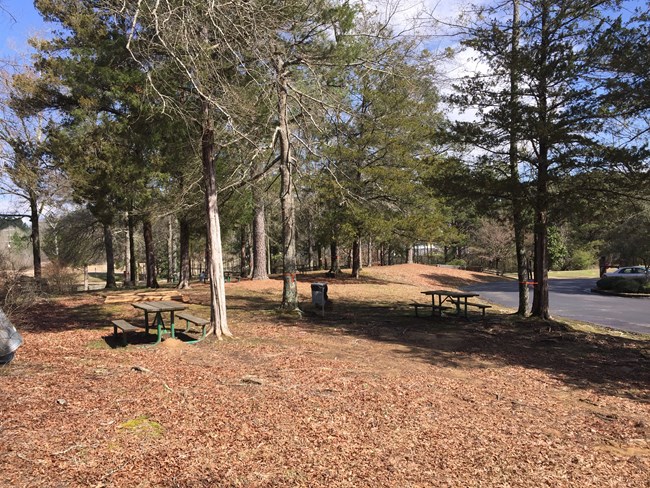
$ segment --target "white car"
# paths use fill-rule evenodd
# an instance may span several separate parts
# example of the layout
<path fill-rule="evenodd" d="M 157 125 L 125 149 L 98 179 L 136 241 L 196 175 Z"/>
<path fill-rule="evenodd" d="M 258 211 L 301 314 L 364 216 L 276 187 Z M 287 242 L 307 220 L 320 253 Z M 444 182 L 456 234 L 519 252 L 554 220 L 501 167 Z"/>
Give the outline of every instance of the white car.
<path fill-rule="evenodd" d="M 619 268 L 614 271 L 605 273 L 602 277 L 610 277 L 633 278 L 645 278 L 649 273 L 647 268 L 643 266 L 628 266 Z"/>

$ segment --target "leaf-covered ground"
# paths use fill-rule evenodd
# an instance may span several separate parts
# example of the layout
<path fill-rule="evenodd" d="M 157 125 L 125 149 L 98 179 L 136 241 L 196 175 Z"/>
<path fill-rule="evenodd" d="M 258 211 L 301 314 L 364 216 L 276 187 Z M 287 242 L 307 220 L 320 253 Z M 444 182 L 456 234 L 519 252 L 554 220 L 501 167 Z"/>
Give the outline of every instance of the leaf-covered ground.
<path fill-rule="evenodd" d="M 104 304 L 102 295 L 81 294 L 35 304 L 27 318 L 17 323 L 26 340 L 13 363 L 0 369 L 0 487 L 256 487 L 260 486 L 353 487 L 650 487 L 650 356 L 648 340 L 573 331 L 558 324 L 520 321 L 494 311 L 487 320 L 417 319 L 408 303 L 423 300 L 422 289 L 450 288 L 491 276 L 417 265 L 368 268 L 360 280 L 309 275 L 298 283 L 305 315 L 281 315 L 276 310 L 283 285 L 278 281 L 227 283 L 229 319 L 235 339 L 220 341 L 209 339 L 193 346 L 171 338 L 154 347 L 142 347 L 149 339 L 138 333 L 128 348 L 114 347 L 110 318 L 143 319 L 129 304 Z M 322 317 L 309 305 L 310 281 L 327 281 L 333 304 Z M 207 316 L 207 286 L 195 285 L 186 293 L 192 313 Z"/>

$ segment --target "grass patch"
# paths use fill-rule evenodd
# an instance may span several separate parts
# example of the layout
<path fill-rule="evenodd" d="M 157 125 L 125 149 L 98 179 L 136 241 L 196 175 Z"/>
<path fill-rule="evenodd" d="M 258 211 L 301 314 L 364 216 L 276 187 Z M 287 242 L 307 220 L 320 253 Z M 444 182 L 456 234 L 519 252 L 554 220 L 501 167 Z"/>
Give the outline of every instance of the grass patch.
<path fill-rule="evenodd" d="M 163 426 L 158 422 L 151 420 L 146 416 L 140 416 L 127 421 L 119 425 L 119 428 L 133 433 L 140 436 L 156 438 L 161 437 L 164 432 Z"/>

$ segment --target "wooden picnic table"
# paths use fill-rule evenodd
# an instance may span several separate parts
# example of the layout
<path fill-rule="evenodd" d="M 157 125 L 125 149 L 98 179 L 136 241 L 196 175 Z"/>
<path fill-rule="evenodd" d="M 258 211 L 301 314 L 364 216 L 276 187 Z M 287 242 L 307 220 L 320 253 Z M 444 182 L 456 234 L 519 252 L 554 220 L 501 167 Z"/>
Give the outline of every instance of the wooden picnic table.
<path fill-rule="evenodd" d="M 148 334 L 149 327 L 156 327 L 157 331 L 157 336 L 156 345 L 162 340 L 162 336 L 165 332 L 166 327 L 162 316 L 163 313 L 170 312 L 169 325 L 169 333 L 171 338 L 175 338 L 174 312 L 187 309 L 187 305 L 183 303 L 174 301 L 144 301 L 132 303 L 133 307 L 144 311 L 145 315 L 145 329 Z M 155 313 L 153 321 L 149 324 L 149 313 Z"/>
<path fill-rule="evenodd" d="M 471 292 L 452 291 L 446 290 L 433 290 L 421 292 L 421 293 L 432 297 L 432 305 L 433 309 L 432 314 L 437 310 L 442 311 L 444 308 L 443 304 L 447 302 L 454 305 L 456 309 L 456 313 L 459 317 L 461 314 L 461 307 L 462 305 L 463 317 L 468 318 L 467 308 L 468 310 L 468 298 L 476 297 L 480 294 Z M 436 305 L 436 296 L 438 300 Z"/>

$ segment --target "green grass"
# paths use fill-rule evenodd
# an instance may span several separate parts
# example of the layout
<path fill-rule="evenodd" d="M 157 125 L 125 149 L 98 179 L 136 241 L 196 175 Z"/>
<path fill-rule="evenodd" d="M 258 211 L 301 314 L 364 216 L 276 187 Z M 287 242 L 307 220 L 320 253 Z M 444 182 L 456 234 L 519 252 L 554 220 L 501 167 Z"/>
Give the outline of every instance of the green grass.
<path fill-rule="evenodd" d="M 549 271 L 549 277 L 554 278 L 599 278 L 599 270 L 596 268 L 592 269 L 584 270 L 558 271 Z"/>
<path fill-rule="evenodd" d="M 599 269 L 589 269 L 587 270 L 556 271 L 549 271 L 548 276 L 551 278 L 563 279 L 586 278 L 590 278 L 599 279 Z M 515 273 L 507 273 L 503 276 L 515 279 L 518 277 Z"/>

